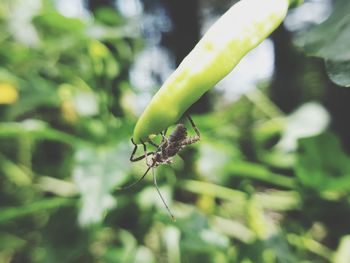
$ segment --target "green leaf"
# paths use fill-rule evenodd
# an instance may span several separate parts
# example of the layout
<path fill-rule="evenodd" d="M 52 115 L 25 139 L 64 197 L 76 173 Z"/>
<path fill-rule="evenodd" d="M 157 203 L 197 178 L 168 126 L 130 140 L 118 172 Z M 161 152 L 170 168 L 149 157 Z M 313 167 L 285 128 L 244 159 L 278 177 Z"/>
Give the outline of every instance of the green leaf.
<path fill-rule="evenodd" d="M 25 216 L 32 214 L 34 214 L 40 211 L 45 211 L 49 209 L 52 209 L 57 208 L 63 206 L 72 205 L 75 201 L 71 199 L 61 198 L 51 198 L 49 199 L 44 199 L 27 205 L 16 207 L 2 208 L 0 214 L 0 223 L 6 222 Z"/>
<path fill-rule="evenodd" d="M 54 141 L 58 141 L 66 143 L 70 145 L 75 146 L 87 144 L 87 142 L 79 138 L 52 128 L 48 127 L 47 123 L 39 120 L 32 119 L 28 119 L 21 122 L 5 122 L 0 124 L 0 138 L 16 138 L 21 137 L 30 138 L 36 140 L 41 140 L 45 139 Z"/>
<path fill-rule="evenodd" d="M 245 178 L 249 178 L 265 182 L 270 184 L 287 188 L 294 188 L 295 182 L 293 178 L 272 172 L 269 169 L 262 165 L 250 162 L 241 161 L 237 161 L 231 164 L 226 167 L 227 171 L 231 176 L 235 176 Z"/>
<path fill-rule="evenodd" d="M 330 60 L 326 61 L 326 67 L 328 75 L 331 80 L 338 85 L 346 87 L 350 87 L 350 61 L 337 61 Z"/>
<path fill-rule="evenodd" d="M 100 22 L 109 26 L 114 27 L 120 25 L 121 25 L 124 23 L 124 19 L 113 9 L 112 8 L 100 7 L 95 12 L 95 19 Z"/>
<path fill-rule="evenodd" d="M 350 158 L 345 153 L 341 146 L 340 142 L 336 136 L 330 133 L 324 133 L 314 137 L 304 138 L 299 140 L 299 147 L 297 155 L 296 168 L 296 174 L 302 184 L 315 190 L 320 192 L 329 191 L 350 191 Z"/>
<path fill-rule="evenodd" d="M 19 251 L 25 246 L 26 242 L 24 239 L 20 238 L 19 237 L 9 233 L 0 231 L 0 262 L 9 262 L 8 260 L 9 258 L 13 258 L 14 254 Z"/>
<path fill-rule="evenodd" d="M 346 0 L 338 0 L 330 17 L 326 21 L 315 27 L 311 30 L 307 32 L 307 34 L 304 45 L 305 50 L 308 54 L 312 55 L 326 59 L 330 59 L 339 61 L 350 60 L 350 52 L 349 48 L 350 38 L 350 19 L 349 15 L 350 6 L 350 2 Z"/>
<path fill-rule="evenodd" d="M 75 34 L 82 31 L 83 30 L 85 26 L 82 20 L 74 18 L 70 18 L 62 15 L 57 12 L 47 12 L 49 13 L 44 13 L 38 16 L 33 19 L 33 23 L 38 27 L 40 27 L 44 28 L 48 31 L 54 35 L 54 33 L 59 33 L 72 32 Z"/>
<path fill-rule="evenodd" d="M 350 6 L 350 1 L 346 0 L 337 0 L 332 14 L 326 21 L 306 32 L 298 39 L 299 44 L 303 47 L 307 54 L 325 59 L 327 71 L 332 81 L 339 85 L 349 87 L 350 85 L 350 48 L 349 50 L 350 42 L 350 18 L 349 14 Z"/>

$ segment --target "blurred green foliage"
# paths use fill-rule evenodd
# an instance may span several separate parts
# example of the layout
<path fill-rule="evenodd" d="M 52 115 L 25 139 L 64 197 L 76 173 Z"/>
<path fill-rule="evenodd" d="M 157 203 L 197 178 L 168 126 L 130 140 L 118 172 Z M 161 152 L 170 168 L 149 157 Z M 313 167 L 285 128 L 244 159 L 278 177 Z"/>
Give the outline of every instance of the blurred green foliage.
<path fill-rule="evenodd" d="M 350 78 L 349 74 L 350 66 L 350 54 L 348 48 L 350 44 L 350 18 L 349 14 L 350 8 L 350 2 L 346 0 L 337 0 L 335 3 L 334 10 L 328 19 L 319 25 L 299 35 L 298 40 L 299 45 L 303 47 L 307 54 L 325 59 L 326 68 L 329 76 L 332 81 L 338 85 L 346 87 L 350 87 Z"/>
<path fill-rule="evenodd" d="M 334 262 L 341 263 L 350 262 L 349 222 L 350 216 L 349 195 L 350 181 L 349 158 L 335 134 L 327 128 L 330 117 L 319 103 L 307 103 L 289 116 L 284 115 L 261 90 L 248 93 L 233 105 L 221 107 L 208 114 L 193 117 L 202 134 L 202 141 L 183 151 L 171 166 L 161 166 L 156 169 L 161 190 L 177 218 L 176 223 L 170 220 L 149 178 L 134 188 L 123 192 L 115 191 L 117 187 L 135 181 L 147 168 L 143 162 L 130 164 L 129 159 L 132 148 L 130 137 L 136 118 L 133 107 L 137 93 L 128 80 L 128 72 L 137 52 L 143 47 L 139 37 L 128 33 L 128 22 L 114 10 L 100 9 L 93 19 L 68 18 L 58 13 L 48 0 L 34 8 L 29 8 L 25 1 L 6 1 L 0 2 L 0 262 L 229 262 Z"/>

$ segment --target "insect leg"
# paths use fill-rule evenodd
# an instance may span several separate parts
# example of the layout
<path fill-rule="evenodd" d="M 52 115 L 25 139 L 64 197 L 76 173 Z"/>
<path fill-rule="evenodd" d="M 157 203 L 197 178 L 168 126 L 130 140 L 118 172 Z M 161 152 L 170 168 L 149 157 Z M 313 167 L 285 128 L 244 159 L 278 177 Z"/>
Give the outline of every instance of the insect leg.
<path fill-rule="evenodd" d="M 200 134 L 199 130 L 192 119 L 188 114 L 187 117 L 189 121 L 190 121 L 191 125 L 194 130 L 196 134 L 196 135 L 191 137 L 187 137 L 184 141 L 181 142 L 181 145 L 187 145 L 192 144 L 200 140 Z"/>
<path fill-rule="evenodd" d="M 130 188 L 134 186 L 144 179 L 144 178 L 147 174 L 151 168 L 152 167 L 148 167 L 146 171 L 142 176 L 141 178 L 140 178 L 136 181 L 132 183 L 131 184 L 124 187 L 117 188 L 117 190 L 125 190 Z"/>
<path fill-rule="evenodd" d="M 159 195 L 162 201 L 166 208 L 168 213 L 174 222 L 175 220 L 176 222 L 176 218 L 175 217 L 170 210 L 158 187 L 155 174 L 154 169 L 153 167 L 152 170 L 154 184 Z"/>
<path fill-rule="evenodd" d="M 160 132 L 161 137 L 162 135 L 162 140 L 158 149 L 160 149 L 166 147 L 167 144 L 168 146 L 168 138 L 166 136 L 167 129 L 162 132 Z"/>
<path fill-rule="evenodd" d="M 131 137 L 131 142 L 133 143 L 134 147 L 133 151 L 130 157 L 130 161 L 132 162 L 136 162 L 141 160 L 145 158 L 147 156 L 143 155 L 138 157 L 134 157 L 134 156 L 136 152 L 138 147 L 137 144 L 136 145 Z M 155 153 L 154 152 L 151 152 L 147 153 L 147 155 L 151 155 Z"/>
<path fill-rule="evenodd" d="M 154 165 L 155 164 L 150 164 L 148 160 L 148 156 L 149 154 L 147 153 L 147 149 L 146 145 L 142 140 L 141 142 L 143 146 L 145 159 L 146 161 L 146 165 L 149 167 L 153 167 Z"/>
<path fill-rule="evenodd" d="M 159 148 L 159 145 L 158 145 L 154 142 L 151 140 L 147 141 L 152 145 L 157 148 Z"/>
<path fill-rule="evenodd" d="M 168 129 L 164 130 L 163 132 L 160 132 L 160 134 L 162 137 L 162 141 L 167 140 L 166 134 L 167 130 Z"/>
<path fill-rule="evenodd" d="M 192 119 L 188 114 L 187 116 L 188 120 L 190 121 L 191 125 L 195 132 L 198 137 L 199 138 L 200 138 L 200 134 L 199 130 Z"/>

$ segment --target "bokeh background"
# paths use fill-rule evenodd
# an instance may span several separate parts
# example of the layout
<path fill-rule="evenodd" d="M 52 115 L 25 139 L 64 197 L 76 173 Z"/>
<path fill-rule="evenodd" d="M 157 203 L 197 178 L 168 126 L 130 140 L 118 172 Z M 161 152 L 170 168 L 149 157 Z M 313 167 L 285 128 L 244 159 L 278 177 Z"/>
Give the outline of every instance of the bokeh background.
<path fill-rule="evenodd" d="M 0 263 L 69 262 L 170 262 L 241 262 L 246 263 L 323 262 L 350 263 L 350 149 L 349 130 L 350 90 L 344 86 L 349 85 L 350 7 L 348 0 L 306 0 L 303 5 L 291 11 L 284 23 L 273 35 L 245 57 L 233 72 L 188 110 L 203 135 L 200 142 L 183 150 L 175 159 L 173 164 L 156 167 L 159 188 L 177 219 L 174 223 L 169 217 L 153 185 L 151 175 L 133 188 L 123 191 L 115 190 L 137 180 L 147 168 L 145 162 L 130 163 L 129 158 L 133 148 L 130 140 L 137 118 L 163 82 L 193 47 L 208 27 L 232 5 L 234 1 L 209 0 L 0 0 Z"/>

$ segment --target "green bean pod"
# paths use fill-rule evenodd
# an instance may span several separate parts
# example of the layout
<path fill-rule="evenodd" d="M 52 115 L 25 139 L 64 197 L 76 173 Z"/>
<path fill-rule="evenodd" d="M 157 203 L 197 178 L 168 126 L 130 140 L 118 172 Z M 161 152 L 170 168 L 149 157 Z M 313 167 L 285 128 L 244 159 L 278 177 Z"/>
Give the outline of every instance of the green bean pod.
<path fill-rule="evenodd" d="M 228 74 L 238 63 L 244 55 L 264 40 L 283 20 L 287 13 L 289 4 L 293 0 L 241 0 L 231 8 L 213 24 L 194 48 L 185 58 L 174 72 L 170 76 L 154 96 L 138 120 L 133 133 L 133 139 L 135 143 L 140 143 L 148 140 L 155 134 L 159 133 L 178 121 L 186 110 L 195 102 L 207 91 Z"/>

